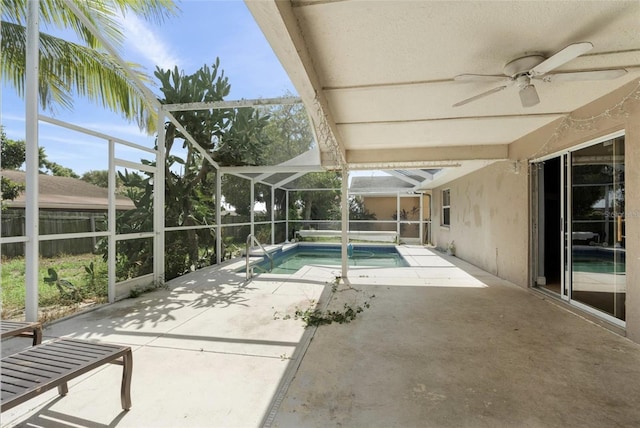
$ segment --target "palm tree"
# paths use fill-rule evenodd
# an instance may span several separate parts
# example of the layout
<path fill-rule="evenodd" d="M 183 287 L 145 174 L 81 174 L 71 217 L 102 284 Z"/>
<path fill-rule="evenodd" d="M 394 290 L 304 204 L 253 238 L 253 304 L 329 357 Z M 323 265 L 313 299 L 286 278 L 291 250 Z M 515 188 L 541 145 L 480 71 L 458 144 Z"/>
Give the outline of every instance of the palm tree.
<path fill-rule="evenodd" d="M 120 113 L 129 120 L 135 120 L 141 128 L 153 129 L 153 112 L 122 66 L 106 51 L 101 43 L 62 0 L 40 0 L 40 22 L 42 27 L 54 27 L 71 30 L 76 34 L 79 44 L 40 32 L 39 92 L 42 109 L 51 109 L 57 105 L 67 108 L 72 108 L 74 95 L 83 96 L 107 108 Z M 177 13 L 177 8 L 172 0 L 106 0 L 98 1 L 72 0 L 75 4 L 101 33 L 107 42 L 116 48 L 120 46 L 124 36 L 118 18 L 126 13 L 133 13 L 147 20 L 159 22 L 166 17 Z M 2 0 L 1 43 L 1 58 L 0 71 L 5 82 L 14 87 L 20 96 L 24 96 L 27 0 Z M 138 64 L 129 64 L 136 75 L 144 82 L 151 81 Z"/>

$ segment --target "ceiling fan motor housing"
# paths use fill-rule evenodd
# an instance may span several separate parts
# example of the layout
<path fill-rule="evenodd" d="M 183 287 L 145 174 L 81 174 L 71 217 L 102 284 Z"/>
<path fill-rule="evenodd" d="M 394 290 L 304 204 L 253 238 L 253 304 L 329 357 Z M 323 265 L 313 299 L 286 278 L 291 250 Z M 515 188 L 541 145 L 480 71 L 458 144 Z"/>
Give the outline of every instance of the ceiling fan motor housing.
<path fill-rule="evenodd" d="M 515 79 L 520 75 L 526 75 L 533 68 L 543 62 L 546 58 L 541 55 L 528 55 L 511 61 L 505 65 L 503 71 L 506 76 L 510 76 Z"/>

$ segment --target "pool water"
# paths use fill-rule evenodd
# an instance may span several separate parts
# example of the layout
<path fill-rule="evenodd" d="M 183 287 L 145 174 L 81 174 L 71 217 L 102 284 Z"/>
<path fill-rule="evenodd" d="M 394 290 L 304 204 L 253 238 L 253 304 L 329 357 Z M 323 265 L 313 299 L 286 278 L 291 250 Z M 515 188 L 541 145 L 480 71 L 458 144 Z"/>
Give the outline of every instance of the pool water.
<path fill-rule="evenodd" d="M 301 245 L 295 248 L 285 251 L 280 250 L 273 254 L 274 262 L 274 269 L 269 273 L 278 274 L 293 274 L 303 267 L 309 265 L 342 266 L 341 246 L 323 246 Z M 349 266 L 382 267 L 405 267 L 410 266 L 393 246 L 361 246 L 355 245 L 349 260 Z M 267 260 L 257 264 L 256 273 L 267 272 L 271 263 Z"/>
<path fill-rule="evenodd" d="M 607 261 L 597 260 L 599 261 L 574 261 L 572 265 L 574 271 L 580 272 L 597 273 L 609 273 L 624 274 L 626 267 L 625 262 L 621 262 Z"/>

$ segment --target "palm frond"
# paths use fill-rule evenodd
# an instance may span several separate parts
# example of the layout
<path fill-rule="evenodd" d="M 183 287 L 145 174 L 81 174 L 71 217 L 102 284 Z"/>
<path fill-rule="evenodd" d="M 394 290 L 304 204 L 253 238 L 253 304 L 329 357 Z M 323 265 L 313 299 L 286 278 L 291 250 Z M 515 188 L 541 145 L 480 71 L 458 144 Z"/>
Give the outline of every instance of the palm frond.
<path fill-rule="evenodd" d="M 133 13 L 148 21 L 161 22 L 166 17 L 175 15 L 179 10 L 172 0 L 71 0 L 82 12 L 99 30 L 109 43 L 116 47 L 120 46 L 124 38 L 122 31 L 121 18 L 128 13 Z M 40 0 L 39 4 L 41 24 L 45 27 L 54 27 L 71 29 L 83 43 L 92 48 L 100 48 L 100 42 L 85 26 L 79 18 L 65 5 L 66 0 Z M 2 13 L 2 20 L 21 25 L 26 27 L 26 20 L 27 0 L 3 0 Z"/>
<path fill-rule="evenodd" d="M 115 6 L 119 8 L 122 14 L 125 15 L 128 11 L 132 12 L 148 21 L 159 23 L 163 22 L 165 18 L 177 15 L 180 10 L 174 2 L 173 0 L 112 0 Z"/>
<path fill-rule="evenodd" d="M 136 121 L 141 128 L 152 132 L 155 126 L 155 112 L 124 70 L 111 56 L 106 53 L 60 39 L 47 34 L 40 33 L 40 83 L 39 87 L 40 103 L 44 109 L 50 109 L 56 104 L 70 109 L 73 104 L 73 96 L 77 94 L 112 110 L 121 112 L 125 118 Z M 2 46 L 2 62 L 0 69 L 5 81 L 13 86 L 20 96 L 24 96 L 24 78 L 26 70 L 25 59 L 26 32 L 24 27 L 3 21 L 1 28 Z M 131 63 L 130 67 L 143 82 L 148 82 L 152 79 L 140 69 L 139 65 Z"/>

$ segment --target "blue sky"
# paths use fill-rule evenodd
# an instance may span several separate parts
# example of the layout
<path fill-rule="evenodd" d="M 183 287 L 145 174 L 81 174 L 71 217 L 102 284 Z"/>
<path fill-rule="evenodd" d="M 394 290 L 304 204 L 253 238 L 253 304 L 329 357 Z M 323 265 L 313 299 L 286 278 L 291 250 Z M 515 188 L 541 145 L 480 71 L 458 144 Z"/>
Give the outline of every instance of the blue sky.
<path fill-rule="evenodd" d="M 176 66 L 187 73 L 192 73 L 205 64 L 211 65 L 217 56 L 231 84 L 231 92 L 227 99 L 279 97 L 296 91 L 242 0 L 219 1 L 215 0 L 183 0 L 177 4 L 182 11 L 175 17 L 166 19 L 162 24 L 149 23 L 129 16 L 124 21 L 126 40 L 121 54 L 124 59 L 141 64 L 151 76 L 157 65 L 167 69 Z M 107 147 L 105 141 L 65 130 L 42 122 L 39 128 L 40 144 L 45 147 L 48 159 L 70 168 L 79 174 L 92 170 L 107 169 Z M 76 99 L 72 111 L 59 108 L 53 113 L 47 110 L 43 114 L 87 128 L 131 141 L 149 147 L 153 146 L 153 138 L 141 134 L 135 124 L 127 122 L 118 115 L 81 99 Z M 12 88 L 2 83 L 2 123 L 9 139 L 25 139 L 24 104 Z M 138 161 L 144 154 L 121 147 L 116 153 L 117 157 Z"/>

